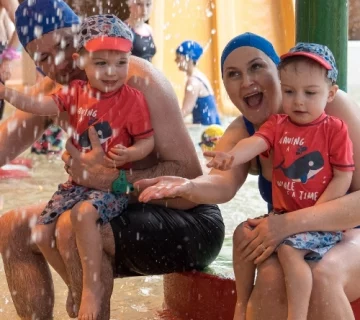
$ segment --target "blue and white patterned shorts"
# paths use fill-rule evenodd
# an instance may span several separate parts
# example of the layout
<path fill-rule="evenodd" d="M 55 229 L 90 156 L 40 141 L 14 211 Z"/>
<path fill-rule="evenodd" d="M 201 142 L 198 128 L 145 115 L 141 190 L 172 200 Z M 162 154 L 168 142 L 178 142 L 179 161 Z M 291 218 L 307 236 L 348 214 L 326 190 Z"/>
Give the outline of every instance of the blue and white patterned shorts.
<path fill-rule="evenodd" d="M 304 250 L 309 250 L 310 252 L 305 255 L 304 259 L 311 261 L 316 261 L 320 260 L 327 252 L 339 242 L 341 241 L 343 233 L 339 231 L 335 232 L 330 232 L 313 231 L 309 232 L 306 232 L 293 235 L 285 239 L 281 244 L 289 245 L 294 248 Z"/>
<path fill-rule="evenodd" d="M 321 260 L 324 255 L 333 247 L 342 240 L 343 233 L 341 231 L 331 232 L 313 231 L 309 231 L 293 235 L 285 239 L 277 248 L 281 245 L 285 244 L 300 250 L 309 250 L 310 252 L 305 255 L 304 259 L 310 261 L 316 261 Z M 285 214 L 287 212 L 278 212 L 274 210 L 269 213 L 255 218 L 265 218 L 272 214 L 277 215 Z"/>
<path fill-rule="evenodd" d="M 119 215 L 127 208 L 128 202 L 128 196 L 125 194 L 116 195 L 109 192 L 105 192 L 80 186 L 67 181 L 63 184 L 59 184 L 58 189 L 54 194 L 37 221 L 38 224 L 49 224 L 53 222 L 64 212 L 70 209 L 79 202 L 84 201 L 91 203 L 99 213 L 99 222 L 103 224 L 107 223 L 115 217 Z"/>

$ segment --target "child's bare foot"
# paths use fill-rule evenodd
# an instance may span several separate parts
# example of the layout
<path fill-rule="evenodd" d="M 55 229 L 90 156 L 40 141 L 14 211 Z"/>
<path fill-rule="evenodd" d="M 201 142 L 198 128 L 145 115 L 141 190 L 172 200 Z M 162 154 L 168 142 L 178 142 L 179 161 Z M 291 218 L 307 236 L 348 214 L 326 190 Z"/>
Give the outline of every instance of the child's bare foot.
<path fill-rule="evenodd" d="M 78 314 L 78 307 L 75 303 L 71 289 L 69 287 L 68 294 L 66 304 L 66 309 L 68 314 L 70 318 L 76 318 Z"/>
<path fill-rule="evenodd" d="M 83 289 L 82 294 L 81 303 L 78 318 L 80 320 L 94 320 L 98 319 L 99 314 L 104 291 L 103 287 L 100 282 L 98 285 L 92 286 L 92 290 L 85 288 Z"/>

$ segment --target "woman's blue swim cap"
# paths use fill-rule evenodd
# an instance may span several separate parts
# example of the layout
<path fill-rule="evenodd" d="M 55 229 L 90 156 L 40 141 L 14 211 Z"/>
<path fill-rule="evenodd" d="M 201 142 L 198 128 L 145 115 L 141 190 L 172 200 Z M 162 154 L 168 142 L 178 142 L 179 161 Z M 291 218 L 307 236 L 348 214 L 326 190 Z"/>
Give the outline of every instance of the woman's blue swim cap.
<path fill-rule="evenodd" d="M 280 61 L 279 57 L 276 52 L 273 46 L 269 41 L 262 37 L 252 33 L 248 32 L 237 36 L 228 42 L 224 49 L 222 53 L 221 60 L 221 73 L 223 76 L 223 66 L 226 59 L 231 52 L 238 48 L 246 46 L 253 47 L 263 52 L 277 65 Z"/>

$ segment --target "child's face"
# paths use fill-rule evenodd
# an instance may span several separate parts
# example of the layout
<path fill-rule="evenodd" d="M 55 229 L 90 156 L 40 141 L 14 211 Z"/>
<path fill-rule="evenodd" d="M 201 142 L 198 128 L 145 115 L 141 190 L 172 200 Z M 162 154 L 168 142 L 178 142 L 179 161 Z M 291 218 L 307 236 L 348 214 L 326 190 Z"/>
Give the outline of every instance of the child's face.
<path fill-rule="evenodd" d="M 325 74 L 326 70 L 320 66 L 310 64 L 305 61 L 299 61 L 288 65 L 280 71 L 280 75 L 282 94 L 282 103 L 284 112 L 289 115 L 294 122 L 301 124 L 306 124 L 311 122 L 318 118 L 323 112 L 327 103 L 332 101 L 334 98 L 338 87 L 335 85 L 331 85 L 326 80 Z"/>
<path fill-rule="evenodd" d="M 130 53 L 112 50 L 103 50 L 90 53 L 86 53 L 81 56 L 83 59 L 83 66 L 89 82 L 92 87 L 104 92 L 108 92 L 115 91 L 121 87 L 126 82 L 128 71 Z"/>

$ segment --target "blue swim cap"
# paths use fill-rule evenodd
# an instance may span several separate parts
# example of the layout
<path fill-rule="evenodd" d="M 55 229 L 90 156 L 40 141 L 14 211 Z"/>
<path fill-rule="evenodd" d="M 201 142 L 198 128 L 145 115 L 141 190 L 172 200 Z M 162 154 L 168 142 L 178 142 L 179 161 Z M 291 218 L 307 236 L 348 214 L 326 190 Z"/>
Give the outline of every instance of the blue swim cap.
<path fill-rule="evenodd" d="M 223 66 L 226 59 L 231 52 L 238 48 L 246 46 L 253 47 L 263 52 L 277 65 L 280 61 L 280 60 L 274 48 L 270 42 L 264 38 L 252 33 L 248 32 L 240 35 L 230 40 L 223 50 L 221 58 L 221 72 L 223 76 Z"/>
<path fill-rule="evenodd" d="M 79 24 L 80 22 L 79 18 L 69 6 L 63 0 L 26 0 L 20 4 L 15 13 L 16 25 L 16 30 L 20 41 L 24 48 L 29 42 L 42 36 L 43 35 L 58 29 L 69 27 L 75 24 Z"/>
<path fill-rule="evenodd" d="M 203 53 L 203 49 L 201 45 L 195 41 L 189 40 L 182 42 L 178 48 L 176 49 L 176 53 L 182 55 L 184 55 L 195 62 L 197 62 Z"/>

